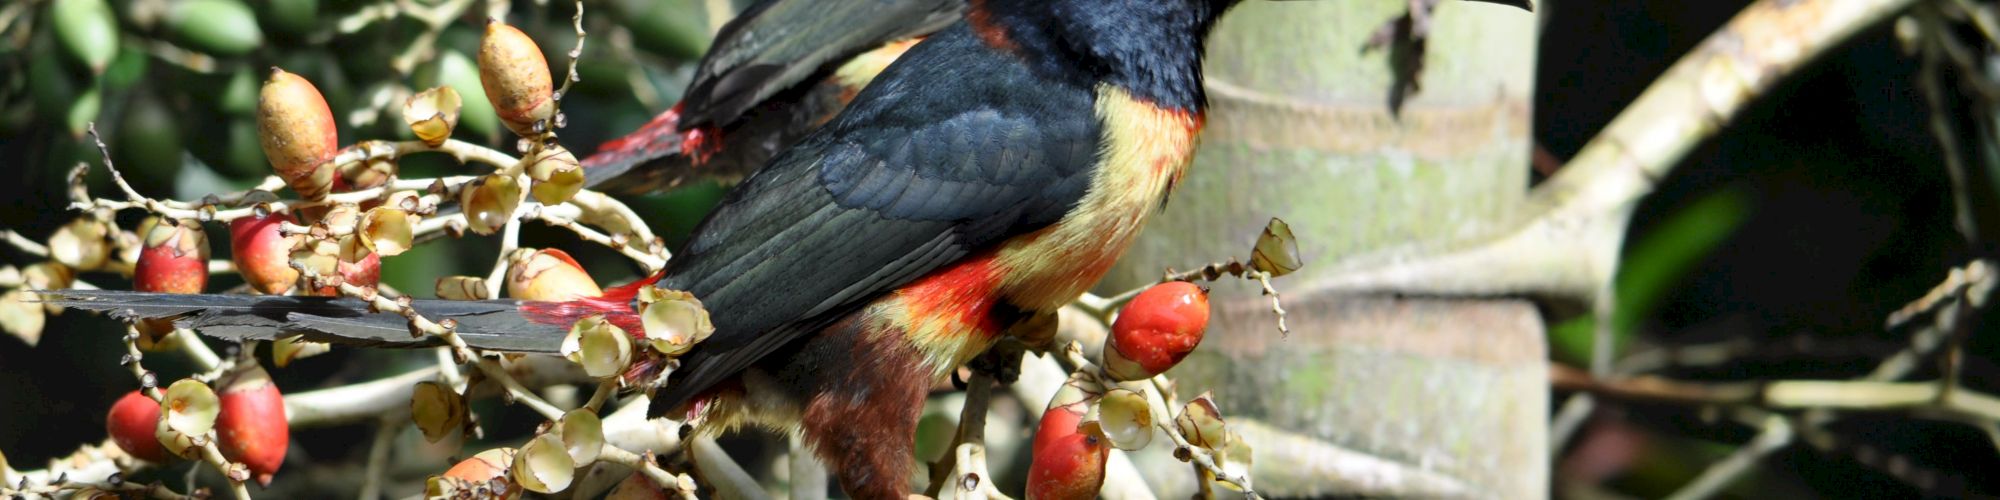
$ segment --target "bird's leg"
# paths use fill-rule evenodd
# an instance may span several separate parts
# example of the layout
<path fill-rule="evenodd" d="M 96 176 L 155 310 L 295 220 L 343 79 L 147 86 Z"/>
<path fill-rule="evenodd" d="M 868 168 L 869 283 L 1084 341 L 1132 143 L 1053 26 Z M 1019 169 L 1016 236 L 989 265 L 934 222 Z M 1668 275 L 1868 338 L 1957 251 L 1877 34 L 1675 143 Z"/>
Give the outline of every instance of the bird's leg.
<path fill-rule="evenodd" d="M 851 498 L 903 498 L 907 494 L 914 461 L 914 434 L 932 378 L 917 351 L 900 332 L 869 332 L 861 330 L 886 326 L 878 323 L 850 320 L 836 323 L 807 344 L 794 362 L 806 361 L 814 364 L 817 372 L 810 383 L 815 386 L 804 407 L 802 423 L 804 437 Z"/>

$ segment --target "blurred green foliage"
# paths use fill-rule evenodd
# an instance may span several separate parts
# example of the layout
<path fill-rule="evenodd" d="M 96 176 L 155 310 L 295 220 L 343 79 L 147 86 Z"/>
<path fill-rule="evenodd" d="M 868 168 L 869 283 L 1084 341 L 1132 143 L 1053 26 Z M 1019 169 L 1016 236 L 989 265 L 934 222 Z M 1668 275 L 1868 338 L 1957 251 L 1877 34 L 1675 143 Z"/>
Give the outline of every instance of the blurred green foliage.
<path fill-rule="evenodd" d="M 1616 307 L 1611 319 L 1615 345 L 1622 351 L 1630 349 L 1636 328 L 1642 320 L 1653 317 L 1669 292 L 1684 285 L 1683 281 L 1751 215 L 1750 195 L 1737 187 L 1726 187 L 1701 196 L 1663 218 L 1639 239 L 1625 244 L 1614 285 Z M 1557 360 L 1577 366 L 1589 366 L 1597 320 L 1590 314 L 1554 325 L 1550 330 L 1551 354 Z"/>
<path fill-rule="evenodd" d="M 432 86 L 452 86 L 465 98 L 457 139 L 506 150 L 514 148 L 481 89 L 473 56 L 485 19 L 496 12 L 537 39 L 558 75 L 577 41 L 572 24 L 574 3 L 467 0 L 418 0 L 411 2 L 361 0 L 20 0 L 0 5 L 0 152 L 24 183 L 0 189 L 12 206 L 63 208 L 63 174 L 78 162 L 101 163 L 84 134 L 95 122 L 123 173 L 143 194 L 187 200 L 249 186 L 269 174 L 252 116 L 261 76 L 273 66 L 306 76 L 325 95 L 339 122 L 341 142 L 411 138 L 398 113 L 404 97 Z M 606 0 L 587 2 L 584 28 L 590 33 L 579 69 L 583 79 L 563 102 L 568 124 L 561 141 L 580 154 L 626 132 L 672 104 L 709 39 L 711 17 L 701 0 Z M 633 201 L 672 242 L 680 240 L 723 190 L 705 185 Z M 386 266 L 422 274 L 397 287 L 424 291 L 430 277 L 470 272 L 477 249 L 446 248 L 399 259 L 431 262 L 411 268 L 393 260 Z M 412 158 L 403 161 L 404 177 L 463 174 L 466 169 L 441 158 Z M 61 221 L 40 221 L 22 214 L 0 222 L 34 235 Z M 100 168 L 91 178 L 97 193 L 113 189 Z M 567 245 L 575 241 L 553 236 L 535 245 Z"/>

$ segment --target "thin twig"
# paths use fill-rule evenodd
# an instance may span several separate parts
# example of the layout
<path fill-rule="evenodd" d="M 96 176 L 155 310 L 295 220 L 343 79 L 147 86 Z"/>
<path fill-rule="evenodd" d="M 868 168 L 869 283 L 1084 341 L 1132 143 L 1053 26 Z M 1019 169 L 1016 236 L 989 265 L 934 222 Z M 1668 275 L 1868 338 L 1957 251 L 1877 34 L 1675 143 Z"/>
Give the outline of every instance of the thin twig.
<path fill-rule="evenodd" d="M 1708 498 L 1718 493 L 1740 476 L 1755 468 L 1765 455 L 1789 445 L 1794 437 L 1791 425 L 1781 416 L 1773 415 L 1766 417 L 1757 436 L 1726 458 L 1703 471 L 1697 478 L 1667 498 L 1674 500 L 1691 500 Z"/>
<path fill-rule="evenodd" d="M 0 229 L 0 239 L 22 251 L 37 257 L 47 258 L 50 254 L 47 247 L 31 239 L 27 238 L 12 230 Z"/>
<path fill-rule="evenodd" d="M 664 267 L 666 259 L 657 255 L 648 253 L 620 242 L 613 237 L 587 227 L 570 218 L 560 216 L 550 209 L 557 208 L 544 206 L 530 214 L 534 218 L 549 225 L 568 229 L 587 241 L 601 245 L 619 252 L 642 267 L 645 274 L 650 274 Z"/>
<path fill-rule="evenodd" d="M 381 497 L 381 488 L 390 450 L 394 442 L 394 438 L 401 430 L 405 422 L 403 418 L 384 418 L 377 424 L 363 473 L 363 481 L 357 498 L 361 500 L 373 500 Z"/>

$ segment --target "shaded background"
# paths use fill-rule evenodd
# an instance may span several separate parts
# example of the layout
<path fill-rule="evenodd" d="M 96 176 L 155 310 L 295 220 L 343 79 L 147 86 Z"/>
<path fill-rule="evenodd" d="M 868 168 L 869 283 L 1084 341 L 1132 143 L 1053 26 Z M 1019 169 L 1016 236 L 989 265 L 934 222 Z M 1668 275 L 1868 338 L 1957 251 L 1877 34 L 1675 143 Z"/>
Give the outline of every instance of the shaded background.
<path fill-rule="evenodd" d="M 1774 91 L 1687 159 L 1640 207 L 1627 240 L 1628 268 L 1662 269 L 1657 298 L 1637 316 L 1638 343 L 1701 343 L 1749 337 L 1760 347 L 1733 364 L 1662 372 L 1684 380 L 1858 376 L 1906 340 L 1881 328 L 1886 314 L 1929 289 L 1951 267 L 1991 250 L 1969 247 L 1953 229 L 1950 187 L 1916 80 L 1918 63 L 1900 52 L 1889 26 L 1878 26 Z M 319 82 L 338 115 L 364 106 L 373 81 L 414 81 L 419 89 L 445 78 L 447 54 L 406 80 L 381 63 L 415 34 L 414 25 L 393 22 L 325 41 L 284 36 L 266 19 L 267 46 L 223 65 L 222 75 L 192 75 L 128 47 L 114 67 L 140 65 L 135 77 L 104 76 L 99 126 L 142 192 L 185 199 L 253 182 L 266 171 L 244 106 L 242 76 L 277 63 Z M 1534 137 L 1546 156 L 1566 160 L 1673 61 L 1748 2 L 1648 0 L 1622 2 L 1546 1 L 1534 112 Z M 1774 455 L 1753 478 L 1727 491 L 1738 496 L 1880 496 L 2000 494 L 2000 455 L 1984 434 L 1962 425 L 1860 415 L 1846 418 L 1832 428 L 1853 441 L 1833 454 L 1796 446 Z M 103 438 L 103 410 L 135 384 L 117 362 L 116 328 L 105 320 L 69 313 L 53 319 L 38 347 L 0 337 L 0 448 L 23 469 Z M 594 1 L 591 23 L 617 23 L 632 34 L 624 45 L 594 27 L 581 86 L 564 108 L 570 119 L 563 141 L 578 152 L 641 123 L 675 99 L 706 34 L 702 1 Z M 1685 406 L 1610 406 L 1558 456 L 1554 481 L 1602 482 L 1608 491 L 1642 497 L 1665 495 L 1755 433 Z M 65 221 L 62 176 L 74 162 L 96 157 L 43 102 L 31 75 L 48 42 L 30 39 L 27 50 L 0 49 L 0 226 L 40 239 Z M 273 373 L 282 388 L 305 388 L 366 379 L 429 361 L 426 355 L 341 349 Z M 493 258 L 491 242 L 427 246 L 385 262 L 385 283 L 421 294 L 438 275 L 482 273 Z M 714 185 L 629 201 L 674 243 L 722 193 Z M 295 433 L 292 463 L 360 464 L 372 429 L 361 425 Z M 634 272 L 617 257 L 544 226 L 524 225 L 524 245 L 561 247 L 575 254 L 604 283 L 624 282 Z M 545 11 L 521 2 L 514 13 L 557 62 L 571 45 L 565 3 Z M 1965 381 L 1970 388 L 1996 392 L 1991 326 L 1972 336 Z M 1555 327 L 1552 357 L 1583 366 L 1587 330 Z M 461 19 L 438 40 L 442 51 L 470 54 L 478 39 L 477 23 Z M 354 129 L 343 120 L 342 139 L 395 137 L 400 127 L 392 114 L 378 127 Z M 525 435 L 535 420 L 486 420 L 490 438 Z M 404 162 L 408 176 L 455 171 L 429 157 Z M 317 8 L 324 23 L 364 2 L 327 0 Z M 1896 478 L 1925 470 L 1936 480 L 1921 488 Z M 179 376 L 187 367 L 148 360 L 162 375 Z M 1546 311 L 1553 325 L 1576 313 L 1557 306 Z M 0 262 L 31 262 L 11 249 L 0 249 Z M 1901 473 L 1886 472 L 1887 456 L 1903 457 Z M 484 143 L 511 149 L 489 129 Z M 130 286 L 93 276 L 100 287 Z M 212 290 L 236 285 L 221 277 Z M 734 446 L 763 446 L 750 438 Z"/>

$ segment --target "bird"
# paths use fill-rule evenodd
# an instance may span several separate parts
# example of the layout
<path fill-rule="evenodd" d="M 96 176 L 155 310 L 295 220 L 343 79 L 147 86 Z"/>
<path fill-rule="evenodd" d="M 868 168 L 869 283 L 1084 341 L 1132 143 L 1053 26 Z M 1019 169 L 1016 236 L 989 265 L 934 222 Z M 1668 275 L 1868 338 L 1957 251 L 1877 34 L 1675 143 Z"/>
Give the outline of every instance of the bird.
<path fill-rule="evenodd" d="M 571 323 L 590 315 L 635 325 L 633 297 L 645 286 L 684 291 L 699 299 L 710 314 L 715 332 L 674 361 L 679 365 L 649 387 L 649 416 L 687 418 L 706 434 L 752 425 L 799 432 L 851 497 L 903 498 L 914 463 L 914 432 L 928 388 L 992 346 L 1013 328 L 1047 318 L 1085 292 L 1109 270 L 1164 204 L 1192 161 L 1208 107 L 1201 74 L 1206 37 L 1219 18 L 1240 0 L 969 0 L 961 19 L 917 42 L 859 91 L 844 109 L 748 174 L 695 229 L 658 275 L 607 290 L 603 296 L 562 302 L 413 300 L 412 307 L 431 319 L 452 319 L 460 336 L 472 347 L 512 352 L 555 352 Z M 45 293 L 42 300 L 130 319 L 167 317 L 211 336 L 263 339 L 296 332 L 311 340 L 384 345 L 436 345 L 436 338 L 411 338 L 405 317 L 372 312 L 357 299 L 153 294 L 121 291 L 65 290 Z"/>

